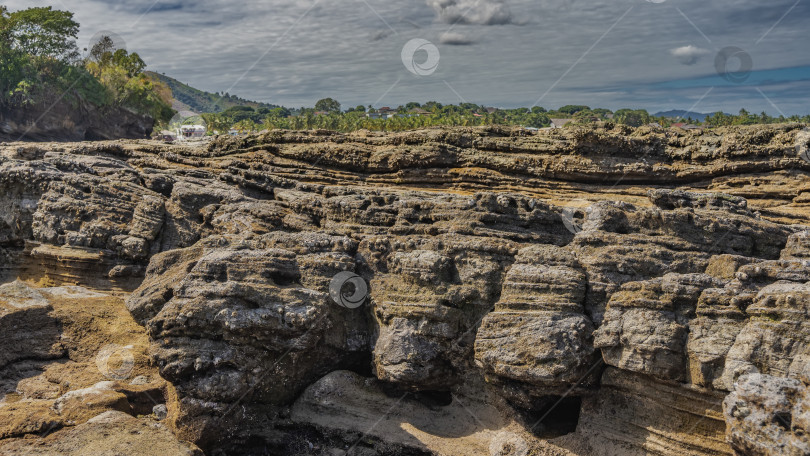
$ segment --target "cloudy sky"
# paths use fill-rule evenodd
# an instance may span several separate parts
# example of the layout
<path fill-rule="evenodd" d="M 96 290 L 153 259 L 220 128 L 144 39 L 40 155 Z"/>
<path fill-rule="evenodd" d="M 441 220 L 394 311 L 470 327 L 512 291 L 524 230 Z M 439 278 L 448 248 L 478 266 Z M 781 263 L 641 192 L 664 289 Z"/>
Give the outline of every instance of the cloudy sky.
<path fill-rule="evenodd" d="M 615 109 L 632 106 L 654 111 L 674 109 L 737 112 L 742 106 L 755 112 L 810 114 L 810 53 L 806 30 L 810 14 L 810 0 L 472 0 L 158 0 L 4 0 L 11 10 L 48 5 L 73 11 L 82 26 L 79 45 L 84 48 L 99 32 L 112 31 L 147 61 L 149 68 L 211 92 L 226 91 L 243 97 L 293 107 L 310 106 L 320 98 L 332 96 L 345 105 L 399 105 L 409 101 L 470 102 L 501 107 L 532 106 L 557 107 L 570 103 Z"/>

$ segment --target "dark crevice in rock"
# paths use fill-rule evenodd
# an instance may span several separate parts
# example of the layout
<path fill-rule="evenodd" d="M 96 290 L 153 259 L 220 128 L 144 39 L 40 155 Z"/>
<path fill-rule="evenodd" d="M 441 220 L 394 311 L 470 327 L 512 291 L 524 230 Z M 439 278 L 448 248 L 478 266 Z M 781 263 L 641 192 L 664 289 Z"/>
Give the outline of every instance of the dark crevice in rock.
<path fill-rule="evenodd" d="M 786 431 L 790 431 L 792 427 L 792 417 L 790 413 L 786 412 L 781 412 L 783 413 L 778 413 L 774 414 L 774 423 L 781 427 Z"/>
<path fill-rule="evenodd" d="M 453 396 L 451 392 L 447 391 L 421 391 L 416 393 L 409 393 L 411 397 L 429 408 L 446 407 L 453 403 Z"/>
<path fill-rule="evenodd" d="M 556 396 L 549 396 L 541 399 L 545 404 L 535 410 L 520 410 L 524 420 L 533 434 L 540 438 L 549 439 L 569 434 L 575 432 L 579 423 L 582 404 L 582 398 L 577 396 L 568 396 L 564 397 Z"/>

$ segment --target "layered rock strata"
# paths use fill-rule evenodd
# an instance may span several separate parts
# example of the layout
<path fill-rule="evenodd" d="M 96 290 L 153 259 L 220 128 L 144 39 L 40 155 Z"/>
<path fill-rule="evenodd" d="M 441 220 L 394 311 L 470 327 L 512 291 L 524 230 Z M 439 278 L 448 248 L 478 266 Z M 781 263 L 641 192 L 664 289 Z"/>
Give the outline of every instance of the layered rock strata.
<path fill-rule="evenodd" d="M 467 454 L 525 448 L 540 454 L 805 454 L 808 374 L 807 284 L 810 280 L 810 230 L 805 193 L 810 167 L 792 148 L 801 126 L 786 125 L 697 132 L 648 129 L 572 129 L 537 133 L 497 128 L 439 129 L 393 134 L 276 131 L 240 139 L 218 139 L 202 149 L 137 141 L 0 146 L 0 244 L 5 277 L 27 281 L 5 286 L 0 303 L 0 329 L 20 341 L 22 328 L 42 336 L 22 351 L 13 343 L 0 357 L 8 389 L 0 410 L 15 417 L 6 438 L 37 434 L 45 422 L 93 435 L 106 421 L 81 424 L 111 410 L 138 416 L 144 396 L 118 380 L 90 377 L 68 389 L 43 383 L 36 369 L 62 362 L 86 363 L 104 347 L 97 338 L 65 339 L 75 325 L 65 304 L 80 305 L 36 288 L 79 284 L 122 300 L 135 321 L 167 415 L 164 421 L 176 436 L 212 452 L 261 448 L 309 455 L 348 450 L 376 454 Z M 412 423 L 422 406 L 398 415 L 409 424 L 386 445 L 384 432 L 360 429 L 350 420 L 323 420 L 316 411 L 361 417 L 371 427 L 380 414 L 387 430 L 397 423 L 383 407 L 399 407 L 399 397 L 421 401 L 424 408 L 461 425 L 455 434 L 435 420 Z M 329 299 L 330 279 L 344 270 L 358 274 L 368 285 L 368 303 L 356 310 L 342 308 Z M 78 398 L 98 397 L 78 416 L 58 412 Z M 105 342 L 121 344 L 119 336 L 104 332 Z M 47 419 L 26 418 L 28 410 L 39 410 Z"/>

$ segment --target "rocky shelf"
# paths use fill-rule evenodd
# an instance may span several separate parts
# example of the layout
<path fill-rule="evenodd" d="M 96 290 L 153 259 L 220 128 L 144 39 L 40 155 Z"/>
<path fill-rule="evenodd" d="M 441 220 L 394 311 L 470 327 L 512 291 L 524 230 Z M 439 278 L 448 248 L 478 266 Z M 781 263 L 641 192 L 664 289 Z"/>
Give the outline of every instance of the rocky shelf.
<path fill-rule="evenodd" d="M 167 145 L 152 141 L 0 144 L 0 372 L 0 454 L 571 455 L 810 455 L 810 162 L 803 160 L 804 125 L 773 125 L 697 131 L 646 128 L 573 128 L 535 132 L 503 127 L 434 129 L 401 133 L 270 132 L 242 138 L 219 138 L 204 146 Z M 329 295 L 333 277 L 348 270 L 361 278 L 369 298 L 356 309 L 339 306 Z"/>

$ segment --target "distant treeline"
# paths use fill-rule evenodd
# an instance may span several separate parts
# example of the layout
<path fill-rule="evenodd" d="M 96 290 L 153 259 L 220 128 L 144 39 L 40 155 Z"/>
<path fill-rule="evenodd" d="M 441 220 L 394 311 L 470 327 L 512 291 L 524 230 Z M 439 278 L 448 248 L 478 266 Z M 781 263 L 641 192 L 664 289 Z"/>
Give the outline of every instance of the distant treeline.
<path fill-rule="evenodd" d="M 555 110 L 548 110 L 542 107 L 507 109 L 499 109 L 468 103 L 447 106 L 437 102 L 418 103 L 414 102 L 381 111 L 371 106 L 359 106 L 342 111 L 340 103 L 330 97 L 317 102 L 314 108 L 303 107 L 298 109 L 278 108 L 256 108 L 245 106 L 232 107 L 222 112 L 202 115 L 210 133 L 223 133 L 233 130 L 240 132 L 252 132 L 268 129 L 327 129 L 346 132 L 364 129 L 375 131 L 401 131 L 432 126 L 474 126 L 498 124 L 534 128 L 550 127 L 553 120 L 570 120 L 571 124 L 612 123 L 637 127 L 652 124 L 668 127 L 678 123 L 709 126 L 739 125 L 792 122 L 810 122 L 810 116 L 772 117 L 765 113 L 754 115 L 743 109 L 738 115 L 730 115 L 720 112 L 707 116 L 703 123 L 690 118 L 683 119 L 652 116 L 645 110 L 622 109 L 616 111 L 579 105 L 568 105 Z"/>
<path fill-rule="evenodd" d="M 89 103 L 99 108 L 110 107 L 123 107 L 138 113 L 149 115 L 158 121 L 164 122 L 173 116 L 171 91 L 165 85 L 150 78 L 143 73 L 146 65 L 138 55 L 119 48 L 109 36 L 101 36 L 82 56 L 76 43 L 79 27 L 71 12 L 55 10 L 50 7 L 40 7 L 11 12 L 4 6 L 0 5 L 0 102 L 2 109 L 16 109 L 39 106 L 47 106 L 60 101 L 80 105 Z"/>

